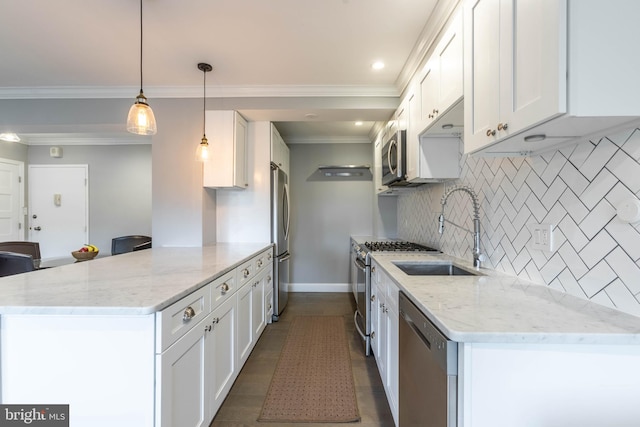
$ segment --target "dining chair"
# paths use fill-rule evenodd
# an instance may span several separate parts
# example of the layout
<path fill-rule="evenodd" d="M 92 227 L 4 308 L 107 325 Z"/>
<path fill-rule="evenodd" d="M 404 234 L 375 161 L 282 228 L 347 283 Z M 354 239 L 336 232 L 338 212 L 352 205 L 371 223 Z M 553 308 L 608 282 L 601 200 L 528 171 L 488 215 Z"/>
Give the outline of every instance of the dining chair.
<path fill-rule="evenodd" d="M 0 251 L 10 252 L 22 254 L 31 255 L 33 259 L 34 267 L 38 269 L 41 261 L 41 254 L 40 249 L 39 242 L 20 241 L 6 241 L 4 242 L 0 242 Z"/>
<path fill-rule="evenodd" d="M 35 270 L 33 257 L 30 255 L 12 252 L 0 251 L 0 277 L 10 276 L 11 275 L 33 271 Z"/>
<path fill-rule="evenodd" d="M 149 248 L 151 245 L 152 237 L 141 235 L 131 235 L 127 236 L 121 236 L 112 239 L 111 255 L 115 255 L 134 251 L 136 246 L 145 244 L 149 244 Z"/>

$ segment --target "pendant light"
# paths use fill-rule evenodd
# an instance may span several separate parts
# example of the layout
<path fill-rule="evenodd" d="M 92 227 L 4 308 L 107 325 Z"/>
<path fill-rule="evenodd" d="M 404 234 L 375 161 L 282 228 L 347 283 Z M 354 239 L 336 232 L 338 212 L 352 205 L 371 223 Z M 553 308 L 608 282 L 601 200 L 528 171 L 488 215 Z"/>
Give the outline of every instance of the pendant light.
<path fill-rule="evenodd" d="M 127 131 L 134 134 L 143 135 L 152 135 L 156 134 L 157 130 L 154 114 L 147 102 L 147 98 L 143 94 L 142 50 L 143 46 L 142 13 L 142 0 L 140 0 L 140 87 L 141 85 L 140 92 L 131 108 L 130 108 L 127 120 Z"/>
<path fill-rule="evenodd" d="M 196 157 L 198 161 L 205 162 L 208 160 L 210 154 L 208 141 L 206 137 L 206 73 L 211 72 L 213 68 L 210 64 L 204 63 L 199 63 L 197 66 L 198 69 L 203 72 L 204 79 L 203 86 L 203 136 L 200 143 L 197 148 L 196 153 Z"/>

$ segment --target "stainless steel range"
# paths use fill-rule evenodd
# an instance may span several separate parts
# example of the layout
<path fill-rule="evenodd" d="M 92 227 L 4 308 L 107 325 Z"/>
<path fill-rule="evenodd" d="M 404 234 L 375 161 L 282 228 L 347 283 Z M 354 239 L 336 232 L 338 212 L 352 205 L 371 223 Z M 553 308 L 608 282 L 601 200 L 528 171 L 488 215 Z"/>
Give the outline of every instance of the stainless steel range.
<path fill-rule="evenodd" d="M 391 240 L 357 242 L 352 239 L 352 247 L 351 258 L 354 266 L 352 277 L 352 291 L 356 302 L 357 308 L 354 317 L 355 326 L 364 341 L 365 347 L 365 353 L 368 357 L 371 352 L 370 340 L 371 324 L 371 261 L 370 257 L 372 252 L 439 252 L 439 250 L 411 242 Z"/>

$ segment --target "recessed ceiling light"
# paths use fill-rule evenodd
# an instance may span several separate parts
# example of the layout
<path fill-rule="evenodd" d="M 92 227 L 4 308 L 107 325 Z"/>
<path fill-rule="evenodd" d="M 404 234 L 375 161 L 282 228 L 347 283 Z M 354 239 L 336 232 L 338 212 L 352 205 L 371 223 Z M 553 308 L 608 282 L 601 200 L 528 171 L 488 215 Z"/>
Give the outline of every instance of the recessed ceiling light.
<path fill-rule="evenodd" d="M 371 65 L 372 69 L 377 70 L 383 69 L 385 66 L 384 62 L 380 61 L 376 61 Z"/>
<path fill-rule="evenodd" d="M 362 126 L 363 124 L 363 122 L 361 121 L 357 121 L 353 124 L 355 124 L 355 126 Z"/>
<path fill-rule="evenodd" d="M 17 134 L 13 133 L 0 133 L 0 140 L 6 141 L 9 142 L 19 142 L 20 140 L 19 136 Z"/>

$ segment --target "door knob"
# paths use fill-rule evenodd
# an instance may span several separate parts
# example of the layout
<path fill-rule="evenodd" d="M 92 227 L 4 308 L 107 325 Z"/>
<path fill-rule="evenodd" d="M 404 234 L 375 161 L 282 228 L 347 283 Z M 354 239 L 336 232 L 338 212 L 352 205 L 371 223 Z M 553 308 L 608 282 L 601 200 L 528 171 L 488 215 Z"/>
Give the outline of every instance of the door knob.
<path fill-rule="evenodd" d="M 39 231 L 41 230 L 41 227 L 40 226 L 36 226 L 35 228 L 34 226 L 34 230 Z"/>

